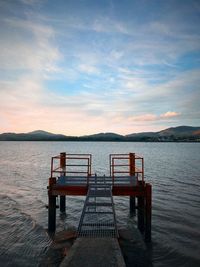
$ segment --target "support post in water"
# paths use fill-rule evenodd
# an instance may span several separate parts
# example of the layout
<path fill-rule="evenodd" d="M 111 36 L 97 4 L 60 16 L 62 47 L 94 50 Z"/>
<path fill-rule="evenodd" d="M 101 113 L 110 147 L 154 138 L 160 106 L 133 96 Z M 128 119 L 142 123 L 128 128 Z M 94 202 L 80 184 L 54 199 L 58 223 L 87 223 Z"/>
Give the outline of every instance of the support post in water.
<path fill-rule="evenodd" d="M 138 217 L 138 228 L 142 234 L 144 231 L 145 224 L 144 211 L 145 204 L 144 202 L 144 198 L 143 196 L 139 196 L 138 199 L 138 215 L 137 213 Z"/>
<path fill-rule="evenodd" d="M 146 218 L 145 223 L 146 224 L 145 227 L 145 239 L 147 242 L 151 242 L 151 227 L 152 211 L 152 188 L 151 184 L 147 183 L 146 184 L 146 197 L 145 218 Z"/>
<path fill-rule="evenodd" d="M 135 176 L 135 153 L 129 153 L 129 175 L 131 176 Z M 130 196 L 130 214 L 135 214 L 136 210 L 136 200 L 134 196 Z"/>
<path fill-rule="evenodd" d="M 138 207 L 137 218 L 138 228 L 142 234 L 143 232 L 144 234 L 145 224 L 145 195 L 144 189 L 145 191 L 145 184 L 141 181 L 139 181 L 138 184 L 140 188 L 141 191 L 144 192 L 144 194 L 144 195 L 140 196 L 139 195 L 137 199 L 138 201 Z"/>
<path fill-rule="evenodd" d="M 66 166 L 66 154 L 67 153 L 63 152 L 61 153 L 60 154 L 60 167 L 63 171 L 64 172 L 60 174 L 62 175 L 65 175 L 65 171 L 64 173 Z M 60 212 L 65 212 L 66 210 L 66 199 L 65 195 L 62 196 L 61 194 L 60 199 Z"/>
<path fill-rule="evenodd" d="M 51 232 L 55 232 L 56 228 L 56 196 L 52 195 L 51 191 L 52 185 L 56 183 L 56 178 L 51 178 L 53 177 L 49 178 L 49 182 L 48 199 L 49 203 L 48 204 L 48 231 Z"/>

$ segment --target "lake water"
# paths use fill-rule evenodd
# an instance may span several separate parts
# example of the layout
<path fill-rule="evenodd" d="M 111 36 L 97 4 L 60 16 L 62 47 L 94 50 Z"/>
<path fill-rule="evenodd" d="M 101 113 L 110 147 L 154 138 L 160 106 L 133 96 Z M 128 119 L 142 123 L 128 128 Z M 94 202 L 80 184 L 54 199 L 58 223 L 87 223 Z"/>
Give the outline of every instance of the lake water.
<path fill-rule="evenodd" d="M 151 249 L 153 266 L 172 266 L 191 267 L 200 266 L 200 143 L 128 143 L 106 142 L 0 142 L 0 258 L 1 266 L 38 266 L 50 244 L 51 240 L 46 232 L 47 226 L 47 211 L 45 207 L 47 203 L 47 186 L 50 173 L 50 161 L 51 157 L 65 151 L 69 153 L 91 153 L 93 157 L 93 172 L 100 174 L 109 174 L 109 162 L 108 158 L 110 153 L 125 153 L 134 152 L 145 157 L 145 179 L 153 185 L 152 244 Z M 77 227 L 83 205 L 84 197 L 67 197 L 67 217 L 62 217 L 57 211 L 57 231 L 63 230 L 71 226 Z M 115 197 L 118 226 L 126 225 L 129 220 L 129 200 L 125 197 Z"/>

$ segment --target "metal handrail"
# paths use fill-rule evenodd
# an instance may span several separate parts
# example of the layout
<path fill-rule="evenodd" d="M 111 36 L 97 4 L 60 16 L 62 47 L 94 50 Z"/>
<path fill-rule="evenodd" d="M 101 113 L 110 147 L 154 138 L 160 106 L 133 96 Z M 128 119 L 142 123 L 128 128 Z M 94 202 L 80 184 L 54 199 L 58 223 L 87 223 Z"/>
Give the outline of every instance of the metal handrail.
<path fill-rule="evenodd" d="M 53 177 L 53 174 L 58 173 L 65 175 L 67 174 L 65 173 L 72 174 L 86 174 L 87 177 L 91 176 L 91 172 L 92 156 L 91 154 L 72 154 L 68 153 L 70 154 L 65 154 L 65 156 L 61 155 L 62 154 L 52 157 L 51 160 L 51 177 Z M 76 170 L 76 171 L 71 170 L 67 170 L 68 168 L 69 167 L 86 167 L 86 171 L 80 170 L 81 171 Z M 73 163 L 69 164 L 67 163 L 71 160 L 73 160 L 77 161 L 81 160 L 82 161 L 86 161 L 86 163 L 81 162 L 77 164 Z M 60 162 L 63 158 L 65 163 L 60 166 Z M 57 162 L 57 166 L 56 164 Z M 59 167 L 58 165 L 59 163 Z"/>
<path fill-rule="evenodd" d="M 141 176 L 141 180 L 144 181 L 144 158 L 138 155 L 131 153 L 129 154 L 111 154 L 109 155 L 110 171 L 110 176 L 111 176 L 113 180 L 113 185 L 114 183 L 114 179 L 117 173 L 118 174 L 128 174 L 132 175 L 130 169 L 133 168 L 132 170 L 135 175 L 136 175 L 138 181 L 139 179 L 139 173 Z M 124 160 L 129 161 L 127 164 L 119 163 L 117 165 L 116 160 L 120 161 Z M 130 156 L 131 154 L 134 155 L 134 159 L 133 157 L 134 162 L 134 166 L 131 166 L 131 161 Z M 118 167 L 126 167 L 129 169 L 127 170 L 123 170 L 120 168 Z M 140 166 L 135 166 L 138 165 Z"/>

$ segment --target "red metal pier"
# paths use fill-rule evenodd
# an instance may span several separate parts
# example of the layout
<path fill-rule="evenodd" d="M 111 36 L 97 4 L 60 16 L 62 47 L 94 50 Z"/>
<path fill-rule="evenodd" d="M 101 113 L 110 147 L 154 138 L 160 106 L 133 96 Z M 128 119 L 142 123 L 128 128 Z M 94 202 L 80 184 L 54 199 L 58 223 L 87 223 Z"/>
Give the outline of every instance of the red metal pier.
<path fill-rule="evenodd" d="M 134 153 L 124 154 L 110 154 L 109 158 L 110 170 L 110 175 L 106 176 L 98 176 L 92 173 L 92 154 L 68 154 L 64 152 L 57 156 L 51 158 L 51 177 L 49 178 L 48 195 L 48 230 L 53 233 L 56 229 L 56 198 L 60 197 L 60 212 L 65 212 L 66 208 L 66 195 L 81 196 L 86 195 L 85 202 L 80 220 L 78 231 L 78 235 L 82 237 L 105 237 L 112 236 L 116 238 L 118 234 L 117 229 L 115 212 L 114 207 L 113 196 L 130 196 L 130 213 L 137 214 L 137 222 L 138 228 L 145 238 L 147 242 L 151 241 L 151 225 L 152 203 L 152 187 L 150 183 L 146 183 L 144 179 L 144 159 Z M 109 216 L 113 218 L 109 221 Z M 92 213 L 93 215 L 89 217 Z"/>

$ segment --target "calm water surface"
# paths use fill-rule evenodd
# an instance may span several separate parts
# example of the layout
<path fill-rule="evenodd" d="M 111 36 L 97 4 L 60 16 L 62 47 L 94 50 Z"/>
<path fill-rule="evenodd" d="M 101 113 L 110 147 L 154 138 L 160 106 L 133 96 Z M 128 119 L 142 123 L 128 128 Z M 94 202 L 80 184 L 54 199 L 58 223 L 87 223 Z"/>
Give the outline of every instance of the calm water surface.
<path fill-rule="evenodd" d="M 93 172 L 100 174 L 108 174 L 109 170 L 108 157 L 110 153 L 122 153 L 135 152 L 145 157 L 145 179 L 153 184 L 153 210 L 152 233 L 152 259 L 154 266 L 172 266 L 191 267 L 200 266 L 200 148 L 200 144 L 196 143 L 136 143 L 96 142 L 0 142 L 0 249 L 0 258 L 1 266 L 38 266 L 50 244 L 51 240 L 46 232 L 47 226 L 47 211 L 45 207 L 47 203 L 47 186 L 50 173 L 50 157 L 64 151 L 71 153 L 93 153 Z M 63 218 L 57 211 L 57 232 L 72 226 L 77 226 L 79 221 L 84 199 L 83 197 L 67 197 L 67 216 Z M 129 215 L 129 198 L 119 197 L 115 199 L 118 225 L 122 226 L 127 224 L 130 220 Z"/>

